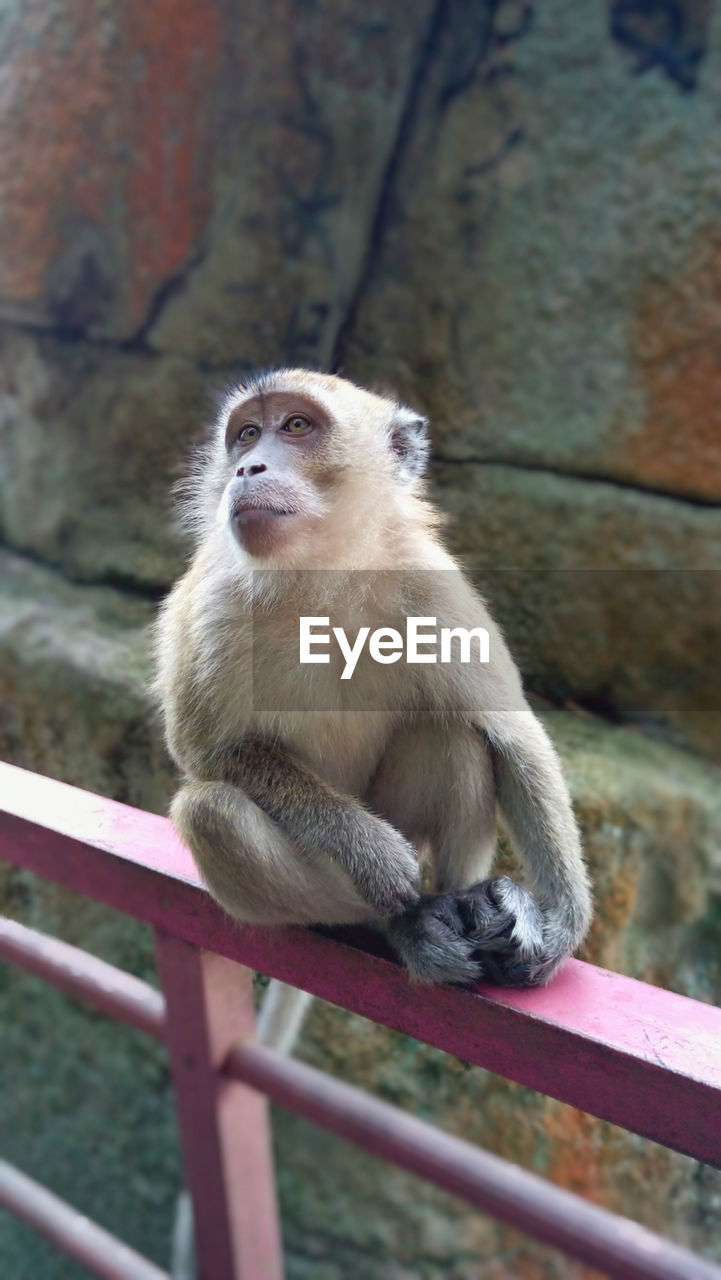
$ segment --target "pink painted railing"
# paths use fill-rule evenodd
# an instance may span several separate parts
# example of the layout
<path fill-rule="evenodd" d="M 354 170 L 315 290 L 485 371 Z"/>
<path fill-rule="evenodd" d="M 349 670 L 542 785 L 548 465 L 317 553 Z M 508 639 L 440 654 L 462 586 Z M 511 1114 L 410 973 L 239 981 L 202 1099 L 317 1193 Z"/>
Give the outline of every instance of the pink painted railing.
<path fill-rule="evenodd" d="M 266 1103 L 268 1098 L 611 1276 L 631 1280 L 721 1280 L 721 1268 L 623 1219 L 306 1065 L 286 1058 L 254 1042 L 252 974 L 255 969 L 706 1162 L 721 1167 L 721 1010 L 579 962 L 570 960 L 549 988 L 533 991 L 414 989 L 376 936 L 350 930 L 252 929 L 235 926 L 205 893 L 191 859 L 166 820 L 0 763 L 0 858 L 147 922 L 155 928 L 161 992 L 86 953 L 7 920 L 0 926 L 0 955 L 165 1043 L 170 1054 L 186 1174 L 193 1199 L 201 1280 L 280 1280 L 283 1272 Z M 165 1274 L 21 1173 L 0 1162 L 0 1202 L 107 1280 L 156 1280 Z"/>

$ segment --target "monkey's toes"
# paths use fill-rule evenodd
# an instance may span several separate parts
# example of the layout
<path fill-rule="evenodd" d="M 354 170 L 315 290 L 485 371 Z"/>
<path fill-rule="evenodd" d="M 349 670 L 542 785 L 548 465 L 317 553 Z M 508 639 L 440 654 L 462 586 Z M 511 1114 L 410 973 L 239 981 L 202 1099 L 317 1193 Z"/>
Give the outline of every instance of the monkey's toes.
<path fill-rule="evenodd" d="M 466 938 L 455 895 L 427 895 L 389 923 L 389 935 L 405 964 L 412 980 L 422 983 L 449 983 L 466 986 L 476 984 L 484 975 L 484 967 L 480 957 L 474 957 L 475 944 Z"/>
<path fill-rule="evenodd" d="M 484 975 L 488 981 L 498 985 L 509 987 L 532 987 L 545 984 L 554 976 L 564 957 L 547 954 L 539 954 L 530 958 L 523 958 L 517 953 L 484 951 L 482 957 Z"/>

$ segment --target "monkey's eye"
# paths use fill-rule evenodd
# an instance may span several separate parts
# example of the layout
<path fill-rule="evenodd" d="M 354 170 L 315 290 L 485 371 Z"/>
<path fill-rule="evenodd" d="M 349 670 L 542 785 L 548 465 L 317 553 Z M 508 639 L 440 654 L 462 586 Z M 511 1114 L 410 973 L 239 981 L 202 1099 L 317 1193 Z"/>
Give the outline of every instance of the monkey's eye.
<path fill-rule="evenodd" d="M 237 437 L 238 443 L 247 444 L 254 442 L 260 435 L 260 430 L 255 424 L 247 424 L 239 430 Z"/>
<path fill-rule="evenodd" d="M 290 435 L 297 436 L 306 434 L 312 430 L 313 425 L 309 419 L 303 415 L 299 414 L 295 414 L 285 421 L 281 429 Z"/>

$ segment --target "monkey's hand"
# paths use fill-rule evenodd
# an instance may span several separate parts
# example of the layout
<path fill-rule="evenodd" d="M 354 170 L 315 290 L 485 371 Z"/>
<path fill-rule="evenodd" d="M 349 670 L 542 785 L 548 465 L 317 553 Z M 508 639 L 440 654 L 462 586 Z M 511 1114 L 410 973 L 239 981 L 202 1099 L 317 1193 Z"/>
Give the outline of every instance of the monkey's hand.
<path fill-rule="evenodd" d="M 473 945 L 473 957 L 480 966 L 482 980 L 489 980 L 500 985 L 519 987 L 538 985 L 548 980 L 571 948 L 559 945 L 552 927 L 547 931 L 542 912 L 531 892 L 502 875 L 479 882 L 457 898 L 458 912 L 463 928 L 464 937 Z"/>
<path fill-rule="evenodd" d="M 390 917 L 402 912 L 419 899 L 420 871 L 416 851 L 395 828 L 383 821 L 364 814 L 363 828 L 355 839 L 347 844 L 347 857 L 350 853 L 348 869 L 359 893 L 381 917 Z"/>
<path fill-rule="evenodd" d="M 507 986 L 533 986 L 547 982 L 578 940 L 560 918 L 551 912 L 546 919 L 532 893 L 506 877 L 496 877 L 478 883 L 462 894 L 426 895 L 390 924 L 390 936 L 406 965 L 413 980 L 428 983 L 446 982 L 466 986 L 485 980 Z"/>

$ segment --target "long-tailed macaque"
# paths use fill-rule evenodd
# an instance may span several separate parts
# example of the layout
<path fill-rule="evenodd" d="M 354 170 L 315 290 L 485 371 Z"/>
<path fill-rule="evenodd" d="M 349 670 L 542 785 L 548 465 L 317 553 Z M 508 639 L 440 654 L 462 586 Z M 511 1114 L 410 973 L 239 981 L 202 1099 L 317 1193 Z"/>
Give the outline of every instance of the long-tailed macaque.
<path fill-rule="evenodd" d="M 226 398 L 212 441 L 200 456 L 187 493 L 198 545 L 192 563 L 161 609 L 157 630 L 157 681 L 170 751 L 185 777 L 170 811 L 211 893 L 236 920 L 259 925 L 382 922 L 413 980 L 467 984 L 482 979 L 508 985 L 543 984 L 586 935 L 591 915 L 590 891 L 569 796 L 550 739 L 526 702 L 517 669 L 485 605 L 439 540 L 439 517 L 423 495 L 423 474 L 428 452 L 427 423 L 414 411 L 334 376 L 288 368 L 250 379 Z M 411 661 L 397 648 L 409 620 L 453 630 L 450 661 L 429 654 L 428 640 Z M 489 874 L 495 850 L 497 805 L 525 865 L 528 887 Z M 315 626 L 315 659 L 299 661 L 299 626 Z M 351 678 L 337 635 L 358 649 Z M 486 635 L 487 662 L 472 638 Z M 465 655 L 458 628 L 472 634 Z"/>

